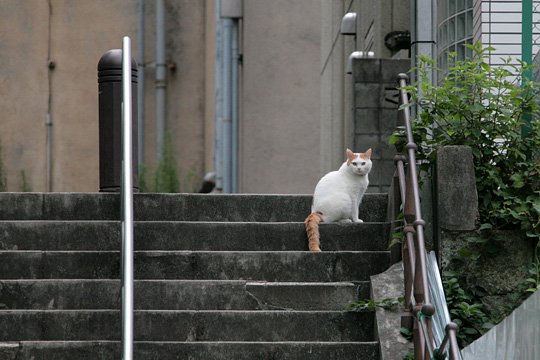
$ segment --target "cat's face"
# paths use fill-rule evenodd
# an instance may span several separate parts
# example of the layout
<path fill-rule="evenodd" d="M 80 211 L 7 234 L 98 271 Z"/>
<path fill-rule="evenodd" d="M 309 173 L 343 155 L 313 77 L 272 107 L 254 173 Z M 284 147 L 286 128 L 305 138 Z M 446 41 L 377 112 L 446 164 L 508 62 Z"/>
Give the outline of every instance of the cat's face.
<path fill-rule="evenodd" d="M 371 148 L 364 153 L 354 153 L 349 149 L 346 150 L 347 160 L 347 165 L 350 170 L 354 173 L 358 175 L 367 175 L 370 171 L 372 166 L 371 157 L 372 152 Z"/>

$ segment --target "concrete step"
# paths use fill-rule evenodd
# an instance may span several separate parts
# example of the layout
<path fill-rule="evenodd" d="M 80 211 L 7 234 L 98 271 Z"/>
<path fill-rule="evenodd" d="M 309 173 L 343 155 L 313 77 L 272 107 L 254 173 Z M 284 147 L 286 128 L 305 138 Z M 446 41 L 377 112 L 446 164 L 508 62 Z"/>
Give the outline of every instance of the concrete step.
<path fill-rule="evenodd" d="M 374 313 L 368 313 L 333 311 L 178 311 L 137 310 L 135 314 L 134 331 L 136 341 L 269 341 L 327 341 L 331 342 L 374 341 Z M 116 310 L 1 310 L 0 315 L 0 341 L 73 340 L 121 340 L 121 313 Z"/>
<path fill-rule="evenodd" d="M 370 275 L 380 273 L 389 267 L 389 252 L 353 251 L 310 253 L 302 251 L 259 252 L 245 252 L 223 251 L 216 252 L 198 251 L 136 251 L 135 256 L 135 279 L 141 279 L 251 280 L 305 282 L 366 281 Z M 0 251 L 0 279 L 120 279 L 120 254 L 116 251 Z"/>
<path fill-rule="evenodd" d="M 258 360 L 263 359 L 296 360 L 347 360 L 351 359 L 374 360 L 379 359 L 378 342 L 372 342 L 166 342 L 162 343 L 152 342 L 134 342 L 134 355 L 137 360 L 167 360 L 190 359 L 221 360 Z M 4 355 L 3 360 L 63 360 L 67 359 L 88 360 L 116 360 L 121 358 L 121 342 L 109 341 L 51 341 L 45 342 L 23 341 L 19 343 L 0 343 L 0 355 Z"/>
<path fill-rule="evenodd" d="M 272 222 L 158 222 L 136 222 L 134 231 L 136 250 L 181 250 L 252 251 L 293 250 L 302 251 L 307 250 L 307 239 L 304 224 L 299 222 L 276 223 Z M 0 221 L 0 250 L 118 250 L 121 246 L 121 226 L 119 221 Z M 320 227 L 322 248 L 326 251 L 350 250 L 355 251 L 368 250 L 372 251 L 387 250 L 387 236 L 389 229 L 389 223 L 368 223 L 356 224 L 322 223 Z"/>
<path fill-rule="evenodd" d="M 220 281 L 216 280 L 136 280 L 135 285 L 135 309 L 153 310 L 288 310 L 344 310 L 348 303 L 360 298 L 364 299 L 370 296 L 369 282 L 309 283 L 269 282 L 253 282 L 237 280 Z M 53 279 L 55 280 L 0 280 L 0 309 L 27 309 L 60 310 L 83 309 L 121 309 L 121 280 L 83 280 Z"/>
<path fill-rule="evenodd" d="M 302 222 L 310 212 L 312 195 L 266 195 L 236 194 L 232 195 L 212 194 L 152 194 L 144 193 L 134 195 L 135 219 L 143 221 L 234 221 L 257 222 Z M 120 194 L 102 193 L 0 193 L 0 220 L 119 220 L 120 212 Z M 379 194 L 367 193 L 360 208 L 360 217 L 367 222 L 386 222 L 387 194 Z"/>

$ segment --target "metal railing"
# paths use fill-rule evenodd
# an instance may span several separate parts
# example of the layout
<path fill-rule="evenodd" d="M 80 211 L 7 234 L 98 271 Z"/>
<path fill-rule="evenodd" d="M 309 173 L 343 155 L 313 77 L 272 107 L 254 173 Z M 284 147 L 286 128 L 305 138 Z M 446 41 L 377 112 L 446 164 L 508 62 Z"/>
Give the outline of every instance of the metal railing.
<path fill-rule="evenodd" d="M 134 276 L 133 213 L 133 189 L 132 166 L 132 95 L 131 42 L 130 37 L 123 37 L 122 60 L 122 147 L 123 151 L 122 160 L 121 204 L 122 238 L 122 250 L 121 254 L 122 262 L 122 360 L 133 360 L 133 350 L 134 306 Z"/>
<path fill-rule="evenodd" d="M 408 78 L 407 74 L 398 74 L 399 89 L 400 119 L 404 125 L 406 134 L 405 154 L 396 154 L 395 161 L 399 192 L 404 218 L 404 240 L 402 244 L 402 255 L 404 270 L 405 296 L 404 313 L 402 317 L 402 326 L 412 331 L 414 346 L 414 355 L 416 360 L 442 359 L 446 351 L 446 347 L 449 343 L 449 360 L 460 360 L 456 335 L 457 327 L 453 322 L 446 326 L 446 335 L 439 346 L 435 342 L 432 326 L 432 317 L 435 313 L 435 307 L 431 301 L 428 281 L 427 260 L 424 237 L 425 222 L 422 217 L 416 162 L 416 152 L 417 146 L 414 142 L 412 132 L 408 95 L 404 88 L 407 84 Z"/>

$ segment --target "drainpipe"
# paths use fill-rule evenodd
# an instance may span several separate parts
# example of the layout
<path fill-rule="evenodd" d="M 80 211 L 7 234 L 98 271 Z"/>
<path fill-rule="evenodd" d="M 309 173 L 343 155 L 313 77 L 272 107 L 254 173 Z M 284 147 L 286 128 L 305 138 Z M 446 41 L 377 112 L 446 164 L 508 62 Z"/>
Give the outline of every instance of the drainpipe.
<path fill-rule="evenodd" d="M 232 119 L 232 138 L 231 161 L 231 192 L 236 193 L 238 192 L 238 162 L 239 142 L 238 138 L 239 130 L 239 106 L 238 102 L 239 96 L 239 21 L 235 19 L 233 22 L 232 33 L 232 54 L 231 85 L 231 103 L 232 109 L 231 113 Z"/>
<path fill-rule="evenodd" d="M 223 96 L 222 80 L 223 74 L 223 65 L 222 40 L 223 34 L 221 16 L 221 0 L 215 0 L 215 27 L 216 31 L 215 62 L 215 115 L 214 124 L 215 128 L 214 137 L 214 154 L 213 158 L 214 162 L 214 169 L 216 173 L 216 192 L 222 192 L 223 188 L 222 152 L 222 146 L 221 142 L 222 138 L 222 130 Z"/>
<path fill-rule="evenodd" d="M 411 13 L 412 18 L 411 25 L 411 57 L 412 67 L 416 67 L 418 64 L 417 60 L 419 55 L 425 55 L 432 59 L 436 57 L 435 51 L 436 47 L 435 37 L 436 31 L 436 2 L 429 0 L 416 0 L 412 2 Z M 411 84 L 416 80 L 415 75 L 413 72 L 411 79 Z M 430 79 L 434 82 L 434 74 L 429 74 Z"/>
<path fill-rule="evenodd" d="M 53 192 L 53 153 L 52 155 L 53 147 L 53 129 L 52 106 L 52 73 L 55 68 L 55 63 L 51 58 L 51 43 L 52 11 L 52 4 L 50 0 L 48 2 L 48 52 L 47 56 L 48 64 L 48 71 L 47 75 L 48 79 L 48 99 L 47 112 L 45 121 L 46 131 L 46 188 L 48 192 Z"/>
<path fill-rule="evenodd" d="M 137 140 L 138 144 L 138 161 L 139 165 L 144 164 L 144 92 L 145 70 L 145 43 L 144 39 L 145 29 L 145 0 L 139 0 L 139 19 L 138 42 L 139 53 L 138 66 L 138 85 L 137 92 L 138 102 L 137 100 L 138 107 L 137 112 L 138 136 Z"/>
<path fill-rule="evenodd" d="M 223 191 L 226 193 L 230 193 L 232 189 L 231 183 L 232 177 L 232 106 L 232 36 L 233 20 L 228 18 L 223 20 L 223 106 L 222 151 L 223 173 Z"/>
<path fill-rule="evenodd" d="M 218 50 L 221 46 L 221 57 L 222 57 L 220 70 L 221 74 L 222 107 L 220 116 L 221 122 L 220 132 L 218 132 L 221 142 L 221 164 L 223 187 L 224 192 L 229 193 L 238 191 L 238 143 L 239 111 L 238 107 L 239 89 L 238 73 L 239 67 L 239 20 L 243 15 L 243 0 L 221 0 L 219 6 L 222 28 L 221 41 L 218 42 Z"/>
<path fill-rule="evenodd" d="M 156 153 L 158 161 L 162 159 L 164 142 L 165 122 L 165 101 L 167 84 L 166 83 L 166 72 L 167 70 L 165 50 L 165 17 L 164 0 L 156 0 L 156 68 L 155 77 L 156 99 Z"/>

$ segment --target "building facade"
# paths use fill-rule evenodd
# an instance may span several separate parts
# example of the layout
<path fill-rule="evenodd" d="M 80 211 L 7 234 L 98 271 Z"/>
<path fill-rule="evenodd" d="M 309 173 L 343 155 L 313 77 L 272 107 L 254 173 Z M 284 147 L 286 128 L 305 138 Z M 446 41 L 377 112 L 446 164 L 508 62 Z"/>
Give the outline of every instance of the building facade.
<path fill-rule="evenodd" d="M 157 164 L 160 133 L 169 134 L 177 168 L 181 191 L 195 191 L 204 175 L 215 168 L 216 78 L 216 26 L 219 20 L 215 10 L 221 0 L 111 0 L 79 1 L 63 0 L 31 1 L 8 0 L 0 2 L 0 69 L 1 97 L 0 141 L 8 191 L 28 190 L 39 191 L 97 191 L 99 187 L 98 105 L 97 62 L 108 49 L 121 48 L 122 37 L 126 35 L 132 38 L 132 54 L 140 64 L 139 73 L 143 72 L 144 92 L 141 153 L 140 158 L 151 175 Z M 239 103 L 240 123 L 238 130 L 238 192 L 279 193 L 310 192 L 319 174 L 319 114 L 321 13 L 320 3 L 309 0 L 284 1 L 241 0 L 243 14 L 240 31 Z M 158 62 L 156 38 L 160 32 L 165 34 L 165 60 Z M 156 103 L 156 83 L 165 88 L 164 106 L 158 111 Z M 158 29 L 157 3 L 163 3 L 163 28 Z M 165 80 L 156 80 L 156 67 L 165 68 Z M 164 131 L 157 124 L 158 112 L 164 113 Z"/>

